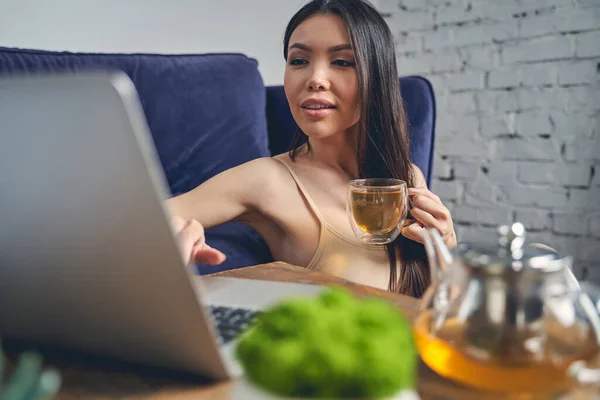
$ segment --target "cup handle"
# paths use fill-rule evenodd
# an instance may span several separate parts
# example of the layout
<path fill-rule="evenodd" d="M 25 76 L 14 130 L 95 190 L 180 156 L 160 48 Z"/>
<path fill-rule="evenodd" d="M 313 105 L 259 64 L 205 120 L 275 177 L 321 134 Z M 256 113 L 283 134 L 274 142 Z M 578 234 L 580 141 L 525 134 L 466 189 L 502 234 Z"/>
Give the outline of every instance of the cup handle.
<path fill-rule="evenodd" d="M 409 195 L 407 190 L 405 190 L 404 193 L 404 201 L 402 209 L 402 213 L 399 226 L 401 230 L 405 225 L 407 217 L 410 212 L 410 209 L 412 209 L 412 202 Z"/>

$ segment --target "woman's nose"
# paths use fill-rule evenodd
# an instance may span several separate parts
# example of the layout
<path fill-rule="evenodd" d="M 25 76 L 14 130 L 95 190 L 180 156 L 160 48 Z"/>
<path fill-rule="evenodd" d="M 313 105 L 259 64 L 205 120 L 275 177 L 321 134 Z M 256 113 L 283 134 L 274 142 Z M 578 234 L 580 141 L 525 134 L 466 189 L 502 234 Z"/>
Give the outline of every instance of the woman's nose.
<path fill-rule="evenodd" d="M 307 90 L 311 91 L 315 91 L 330 90 L 330 84 L 325 72 L 321 69 L 314 69 L 310 77 L 307 82 Z"/>

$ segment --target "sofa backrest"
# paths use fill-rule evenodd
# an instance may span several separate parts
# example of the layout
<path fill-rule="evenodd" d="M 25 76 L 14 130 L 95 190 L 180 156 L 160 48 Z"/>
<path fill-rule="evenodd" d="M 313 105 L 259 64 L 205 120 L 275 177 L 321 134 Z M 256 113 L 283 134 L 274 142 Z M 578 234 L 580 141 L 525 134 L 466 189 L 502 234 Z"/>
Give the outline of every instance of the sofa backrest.
<path fill-rule="evenodd" d="M 433 155 L 435 139 L 435 101 L 433 89 L 429 81 L 422 76 L 400 77 L 401 94 L 404 101 L 409 123 L 410 155 L 412 162 L 420 168 L 425 176 L 428 186 L 431 186 L 431 181 L 433 166 Z M 288 151 L 293 137 L 298 128 L 291 114 L 284 92 L 283 86 L 269 86 L 267 90 L 267 111 L 270 149 L 273 154 L 278 154 Z"/>
<path fill-rule="evenodd" d="M 91 54 L 0 48 L 0 74 L 51 72 L 103 69 L 116 69 L 124 71 L 132 80 L 136 87 L 162 164 L 172 193 L 179 194 L 192 189 L 217 173 L 258 157 L 269 156 L 267 128 L 265 113 L 266 104 L 264 84 L 258 70 L 256 61 L 241 54 L 166 55 L 124 54 Z"/>
<path fill-rule="evenodd" d="M 186 192 L 220 172 L 255 158 L 282 153 L 288 150 L 297 126 L 292 117 L 282 86 L 272 86 L 265 88 L 255 60 L 240 54 L 163 55 L 153 54 L 101 54 L 58 52 L 4 48 L 0 47 L 0 73 L 75 71 L 85 69 L 119 69 L 128 74 L 136 87 L 171 190 L 175 194 Z M 400 77 L 400 84 L 409 122 L 410 149 L 411 159 L 423 172 L 429 186 L 432 178 L 435 135 L 435 100 L 433 90 L 428 80 L 420 76 Z"/>

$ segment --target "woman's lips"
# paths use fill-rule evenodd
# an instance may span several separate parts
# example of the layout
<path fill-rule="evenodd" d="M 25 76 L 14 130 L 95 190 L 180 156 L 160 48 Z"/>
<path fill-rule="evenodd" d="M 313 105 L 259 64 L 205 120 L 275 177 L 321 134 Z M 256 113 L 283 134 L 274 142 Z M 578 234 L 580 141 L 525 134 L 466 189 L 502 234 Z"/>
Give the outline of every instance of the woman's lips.
<path fill-rule="evenodd" d="M 336 109 L 335 107 L 319 108 L 314 108 L 302 107 L 302 111 L 304 115 L 310 118 L 322 118 L 327 116 L 334 112 Z"/>
<path fill-rule="evenodd" d="M 323 98 L 315 97 L 310 97 L 301 102 L 300 105 L 305 116 L 314 119 L 323 118 L 331 114 L 336 109 L 333 103 Z"/>

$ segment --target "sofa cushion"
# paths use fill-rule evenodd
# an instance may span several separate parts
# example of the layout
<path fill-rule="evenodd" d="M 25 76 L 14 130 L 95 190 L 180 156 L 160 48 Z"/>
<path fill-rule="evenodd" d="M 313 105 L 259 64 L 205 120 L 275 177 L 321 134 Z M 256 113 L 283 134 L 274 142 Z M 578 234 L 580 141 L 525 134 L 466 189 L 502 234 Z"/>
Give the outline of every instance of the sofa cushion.
<path fill-rule="evenodd" d="M 217 266 L 205 265 L 197 265 L 197 272 L 202 275 L 248 266 L 266 263 L 273 261 L 270 250 L 262 237 L 246 225 L 232 222 L 207 230 L 207 242 L 212 247 L 218 249 L 228 257 L 225 262 Z"/>
<path fill-rule="evenodd" d="M 410 155 L 412 162 L 422 170 L 429 186 L 431 183 L 435 131 L 435 102 L 433 90 L 429 81 L 422 77 L 413 76 L 400 78 L 401 93 L 405 104 L 409 125 L 410 149 Z M 267 90 L 267 111 L 270 149 L 273 154 L 279 154 L 288 151 L 293 137 L 298 128 L 291 114 L 282 86 L 269 86 Z"/>
<path fill-rule="evenodd" d="M 0 74 L 54 72 L 107 69 L 124 71 L 132 80 L 137 90 L 161 162 L 172 193 L 179 194 L 188 191 L 220 172 L 258 157 L 269 156 L 266 116 L 265 88 L 255 60 L 239 54 L 169 55 L 145 54 L 93 54 L 0 48 Z M 207 233 L 207 239 L 214 247 L 222 249 L 229 258 L 219 269 L 226 269 L 269 261 L 270 255 L 263 245 L 255 245 L 263 240 L 251 229 L 240 224 L 228 223 Z"/>

